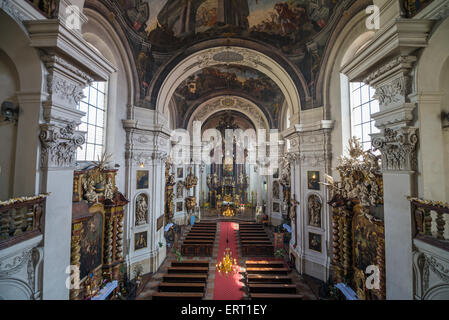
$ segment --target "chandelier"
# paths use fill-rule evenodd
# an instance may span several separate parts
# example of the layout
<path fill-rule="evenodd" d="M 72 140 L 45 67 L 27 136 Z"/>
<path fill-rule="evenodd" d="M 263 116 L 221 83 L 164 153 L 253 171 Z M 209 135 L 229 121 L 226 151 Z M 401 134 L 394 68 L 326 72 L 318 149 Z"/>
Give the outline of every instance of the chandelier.
<path fill-rule="evenodd" d="M 216 263 L 216 268 L 220 274 L 229 275 L 234 274 L 238 272 L 238 266 L 237 261 L 236 259 L 232 257 L 232 253 L 230 250 L 230 248 L 226 248 L 225 251 L 222 261 L 217 264 Z"/>

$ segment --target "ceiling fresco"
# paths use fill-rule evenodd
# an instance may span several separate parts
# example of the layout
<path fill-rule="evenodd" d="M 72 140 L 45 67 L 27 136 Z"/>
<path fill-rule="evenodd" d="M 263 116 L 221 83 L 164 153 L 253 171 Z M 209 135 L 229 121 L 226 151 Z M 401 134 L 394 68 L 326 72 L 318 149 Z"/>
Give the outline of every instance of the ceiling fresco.
<path fill-rule="evenodd" d="M 173 0 L 101 0 L 113 7 L 121 15 L 130 45 L 135 55 L 136 65 L 141 90 L 140 95 L 141 99 L 150 95 L 150 88 L 155 74 L 171 57 L 193 44 L 210 39 L 231 38 L 246 39 L 261 43 L 265 43 L 274 48 L 270 52 L 276 50 L 276 55 L 280 54 L 296 68 L 305 79 L 305 88 L 313 97 L 327 42 L 343 10 L 336 9 L 349 7 L 353 0 Z M 218 67 L 220 73 L 231 73 L 226 81 L 217 73 L 213 83 L 221 87 L 226 86 L 236 87 L 241 90 L 249 90 L 250 85 L 255 85 L 254 76 L 244 75 L 233 66 L 228 72 Z M 213 90 L 202 79 L 212 76 L 206 70 L 202 75 L 195 75 L 197 83 L 197 94 L 183 88 L 179 88 L 186 101 L 194 99 L 204 91 Z M 254 92 L 262 96 L 269 93 L 271 89 L 257 87 Z M 258 86 L 266 87 L 268 80 L 260 74 Z M 303 109 L 314 107 L 301 100 Z M 250 77 L 245 81 L 241 81 L 244 76 Z M 276 102 L 270 101 L 272 109 Z M 301 98 L 306 96 L 300 92 Z"/>
<path fill-rule="evenodd" d="M 280 110 L 284 101 L 283 94 L 277 85 L 266 75 L 254 69 L 248 67 L 237 65 L 218 65 L 205 68 L 195 73 L 185 80 L 177 89 L 175 93 L 175 99 L 177 100 L 178 112 L 181 114 L 186 114 L 189 108 L 202 98 L 215 92 L 225 90 L 240 93 L 246 96 L 250 96 L 253 101 L 263 109 L 264 113 L 268 114 L 268 118 L 273 120 L 271 124 L 277 127 Z"/>

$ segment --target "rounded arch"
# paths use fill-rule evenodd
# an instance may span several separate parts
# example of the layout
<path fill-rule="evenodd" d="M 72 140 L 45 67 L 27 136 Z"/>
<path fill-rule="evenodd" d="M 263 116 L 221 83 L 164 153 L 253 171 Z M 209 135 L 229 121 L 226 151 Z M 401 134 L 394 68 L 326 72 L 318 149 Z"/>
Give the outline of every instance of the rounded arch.
<path fill-rule="evenodd" d="M 449 298 L 449 285 L 445 284 L 443 284 L 434 287 L 427 291 L 423 297 L 422 296 L 422 300 L 448 300 Z"/>
<path fill-rule="evenodd" d="M 270 128 L 269 123 L 265 115 L 260 109 L 259 107 L 249 100 L 238 96 L 219 96 L 206 101 L 199 105 L 193 113 L 189 120 L 187 127 L 188 132 L 192 132 L 193 128 L 193 121 L 199 121 L 203 123 L 210 117 L 216 113 L 226 110 L 233 110 L 241 113 L 248 117 L 257 130 L 266 129 L 268 134 Z"/>
<path fill-rule="evenodd" d="M 298 89 L 289 73 L 278 63 L 270 57 L 256 50 L 237 46 L 218 46 L 212 48 L 204 49 L 196 52 L 187 57 L 179 63 L 172 69 L 164 80 L 158 92 L 156 103 L 156 109 L 163 114 L 168 108 L 169 102 L 173 94 L 180 84 L 191 75 L 200 70 L 206 67 L 222 64 L 229 64 L 244 65 L 260 71 L 272 79 L 282 92 L 288 105 L 299 114 L 301 104 Z"/>

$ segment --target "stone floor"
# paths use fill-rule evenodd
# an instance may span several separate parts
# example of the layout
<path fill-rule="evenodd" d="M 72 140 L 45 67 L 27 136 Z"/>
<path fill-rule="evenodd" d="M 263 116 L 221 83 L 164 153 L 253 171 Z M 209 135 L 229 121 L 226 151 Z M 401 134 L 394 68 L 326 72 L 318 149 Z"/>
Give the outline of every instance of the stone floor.
<path fill-rule="evenodd" d="M 293 277 L 293 281 L 297 286 L 297 293 L 304 295 L 304 300 L 316 300 L 319 296 L 318 294 L 321 281 L 305 275 L 300 275 L 295 269 L 289 274 Z M 170 265 L 171 261 L 176 260 L 176 255 L 171 251 L 167 254 L 167 258 L 156 273 L 150 278 L 136 300 L 150 300 L 152 295 L 156 291 L 159 284 L 162 280 L 162 276 Z M 217 227 L 217 235 L 214 244 L 213 253 L 212 257 L 185 257 L 185 259 L 194 260 L 209 260 L 209 273 L 205 296 L 205 300 L 213 300 L 215 277 L 215 266 L 217 261 L 220 230 L 220 225 L 218 222 Z M 249 258 L 242 258 L 241 253 L 240 242 L 238 248 L 239 263 L 241 272 L 245 272 L 245 261 Z M 190 227 L 185 227 L 177 246 L 179 248 L 186 234 L 190 231 Z M 248 294 L 244 291 L 243 299 L 248 299 Z M 272 237 L 270 230 L 267 229 L 269 235 Z"/>

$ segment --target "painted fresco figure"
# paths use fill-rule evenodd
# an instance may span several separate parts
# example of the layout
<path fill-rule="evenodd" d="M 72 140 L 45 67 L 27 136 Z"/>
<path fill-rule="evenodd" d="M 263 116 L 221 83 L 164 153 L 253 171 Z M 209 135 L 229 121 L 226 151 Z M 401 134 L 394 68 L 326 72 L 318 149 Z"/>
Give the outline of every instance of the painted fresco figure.
<path fill-rule="evenodd" d="M 173 36 L 178 37 L 182 37 L 186 36 L 195 32 L 196 22 L 196 15 L 198 9 L 205 0 L 169 0 L 164 6 L 161 10 L 158 16 L 158 21 L 162 28 L 167 31 L 172 33 Z"/>

